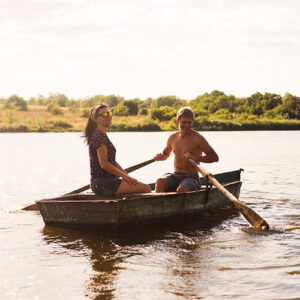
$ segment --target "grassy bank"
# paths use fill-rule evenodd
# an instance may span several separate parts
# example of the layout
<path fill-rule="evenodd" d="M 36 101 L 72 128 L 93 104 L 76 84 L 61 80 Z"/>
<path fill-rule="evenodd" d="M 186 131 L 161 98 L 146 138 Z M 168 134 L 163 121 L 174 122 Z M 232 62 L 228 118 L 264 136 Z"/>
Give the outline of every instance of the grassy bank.
<path fill-rule="evenodd" d="M 77 132 L 82 131 L 87 121 L 87 117 L 83 117 L 83 110 L 79 109 L 74 112 L 67 108 L 62 108 L 63 115 L 54 115 L 46 110 L 46 106 L 29 106 L 27 111 L 5 110 L 0 110 L 0 132 L 70 132 L 74 131 Z M 214 115 L 207 117 L 198 117 L 195 122 L 194 126 L 196 130 L 212 130 L 216 131 L 223 130 L 300 130 L 300 120 L 256 118 L 243 119 L 238 116 L 230 120 L 218 118 Z M 177 126 L 174 118 L 170 121 L 154 121 L 148 116 L 139 115 L 135 116 L 114 116 L 111 131 L 161 131 L 176 130 Z"/>

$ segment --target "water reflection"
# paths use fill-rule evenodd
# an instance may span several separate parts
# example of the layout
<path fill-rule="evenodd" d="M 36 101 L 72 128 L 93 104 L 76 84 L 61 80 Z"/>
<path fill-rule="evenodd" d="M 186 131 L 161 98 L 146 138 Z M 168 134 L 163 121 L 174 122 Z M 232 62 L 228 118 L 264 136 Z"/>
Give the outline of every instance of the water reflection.
<path fill-rule="evenodd" d="M 152 280 L 159 278 L 166 281 L 166 288 L 173 294 L 182 293 L 185 285 L 192 289 L 197 286 L 194 276 L 196 272 L 198 280 L 203 268 L 204 275 L 209 267 L 201 262 L 201 249 L 206 248 L 206 242 L 228 215 L 215 216 L 207 215 L 200 215 L 172 220 L 167 220 L 157 223 L 145 224 L 137 228 L 115 232 L 93 232 L 70 230 L 45 226 L 42 231 L 42 238 L 47 244 L 52 245 L 53 253 L 59 255 L 88 256 L 92 270 L 86 285 L 87 294 L 100 299 L 112 299 L 117 297 L 116 292 L 120 292 L 117 286 L 121 284 L 135 285 L 136 275 L 132 276 L 133 264 L 135 270 L 142 268 L 141 272 L 150 271 L 148 275 L 159 267 L 161 271 L 152 273 Z M 185 295 L 195 296 L 200 291 L 193 293 L 185 291 Z M 166 272 L 163 277 L 159 272 Z M 167 276 L 171 281 L 163 279 Z"/>

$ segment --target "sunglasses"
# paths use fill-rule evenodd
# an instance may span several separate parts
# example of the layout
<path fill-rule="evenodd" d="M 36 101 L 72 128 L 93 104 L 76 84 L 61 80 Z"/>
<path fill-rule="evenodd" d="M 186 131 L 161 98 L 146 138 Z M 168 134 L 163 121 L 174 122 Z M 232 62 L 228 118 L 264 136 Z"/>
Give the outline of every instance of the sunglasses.
<path fill-rule="evenodd" d="M 100 116 L 106 118 L 111 117 L 112 116 L 112 112 L 110 110 L 109 112 L 105 112 L 101 114 L 98 114 L 98 118 Z"/>

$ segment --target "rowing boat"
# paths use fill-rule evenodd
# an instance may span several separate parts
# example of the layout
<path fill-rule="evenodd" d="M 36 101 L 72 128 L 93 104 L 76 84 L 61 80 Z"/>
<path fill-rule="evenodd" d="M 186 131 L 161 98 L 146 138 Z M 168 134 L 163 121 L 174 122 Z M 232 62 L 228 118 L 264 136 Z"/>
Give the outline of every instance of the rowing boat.
<path fill-rule="evenodd" d="M 58 227 L 98 229 L 117 229 L 127 225 L 136 225 L 146 222 L 156 221 L 168 218 L 198 214 L 210 212 L 215 214 L 227 212 L 231 214 L 237 211 L 234 206 L 219 190 L 211 186 L 203 177 L 200 178 L 202 186 L 201 190 L 182 193 L 171 192 L 169 193 L 146 193 L 126 194 L 109 197 L 103 197 L 90 193 L 73 194 L 55 198 L 39 200 L 37 204 L 44 221 L 46 225 Z M 239 197 L 242 181 L 241 177 L 242 169 L 213 175 L 225 188 L 237 198 Z M 152 190 L 155 184 L 151 184 Z"/>

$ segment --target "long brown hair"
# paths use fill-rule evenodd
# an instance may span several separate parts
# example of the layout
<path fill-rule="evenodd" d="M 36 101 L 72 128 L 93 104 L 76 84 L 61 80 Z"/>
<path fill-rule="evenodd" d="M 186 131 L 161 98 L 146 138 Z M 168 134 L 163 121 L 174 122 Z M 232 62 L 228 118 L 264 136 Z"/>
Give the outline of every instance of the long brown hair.
<path fill-rule="evenodd" d="M 85 140 L 86 144 L 89 145 L 91 138 L 93 133 L 97 127 L 97 123 L 96 123 L 95 119 L 97 116 L 97 114 L 98 110 L 104 107 L 107 107 L 108 109 L 108 105 L 106 103 L 100 102 L 99 105 L 92 107 L 89 113 L 89 115 L 86 126 L 81 137 Z"/>

